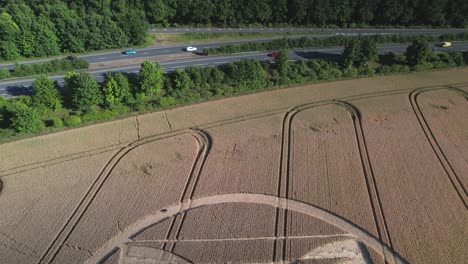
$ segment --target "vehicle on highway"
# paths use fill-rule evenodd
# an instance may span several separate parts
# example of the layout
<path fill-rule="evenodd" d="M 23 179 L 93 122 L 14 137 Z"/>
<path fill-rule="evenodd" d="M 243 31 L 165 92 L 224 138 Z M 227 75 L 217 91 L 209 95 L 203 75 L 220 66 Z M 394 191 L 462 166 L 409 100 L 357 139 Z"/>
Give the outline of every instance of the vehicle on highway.
<path fill-rule="evenodd" d="M 190 46 L 186 48 L 186 51 L 189 52 L 197 51 L 197 48 L 195 47 Z"/>
<path fill-rule="evenodd" d="M 123 54 L 128 55 L 136 54 L 138 52 L 134 51 L 136 50 L 131 49 L 123 51 Z"/>
<path fill-rule="evenodd" d="M 450 42 L 443 42 L 437 45 L 440 47 L 447 48 L 452 46 L 452 43 Z"/>
<path fill-rule="evenodd" d="M 277 58 L 279 56 L 279 52 L 273 52 L 267 55 L 274 58 Z"/>

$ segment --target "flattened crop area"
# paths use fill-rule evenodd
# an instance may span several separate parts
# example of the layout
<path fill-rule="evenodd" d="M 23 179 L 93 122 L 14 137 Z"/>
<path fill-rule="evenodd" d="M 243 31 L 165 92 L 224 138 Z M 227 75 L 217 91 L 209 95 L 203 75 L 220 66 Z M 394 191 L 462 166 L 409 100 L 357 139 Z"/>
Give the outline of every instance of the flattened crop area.
<path fill-rule="evenodd" d="M 315 263 L 464 263 L 468 257 L 468 95 L 464 87 L 440 86 L 369 93 L 308 103 L 256 113 L 139 139 L 97 151 L 1 170 L 0 213 L 0 263 Z"/>

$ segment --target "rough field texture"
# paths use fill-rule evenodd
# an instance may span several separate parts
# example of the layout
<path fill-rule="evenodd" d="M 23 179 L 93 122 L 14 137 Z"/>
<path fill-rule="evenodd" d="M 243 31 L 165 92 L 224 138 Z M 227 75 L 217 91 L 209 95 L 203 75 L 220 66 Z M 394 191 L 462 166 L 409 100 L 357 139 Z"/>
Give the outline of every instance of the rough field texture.
<path fill-rule="evenodd" d="M 468 197 L 468 69 L 364 79 L 297 87 L 199 104 L 0 145 L 0 263 L 227 263 L 437 263 L 464 263 L 468 257 Z"/>

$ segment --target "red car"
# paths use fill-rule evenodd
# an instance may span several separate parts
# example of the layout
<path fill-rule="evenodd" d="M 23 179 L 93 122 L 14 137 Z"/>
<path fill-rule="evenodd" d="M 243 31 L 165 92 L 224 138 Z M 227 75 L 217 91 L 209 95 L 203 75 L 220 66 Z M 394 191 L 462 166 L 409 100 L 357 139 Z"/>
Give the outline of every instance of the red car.
<path fill-rule="evenodd" d="M 270 53 L 268 56 L 275 58 L 277 58 L 279 56 L 279 52 L 272 52 L 274 53 Z"/>

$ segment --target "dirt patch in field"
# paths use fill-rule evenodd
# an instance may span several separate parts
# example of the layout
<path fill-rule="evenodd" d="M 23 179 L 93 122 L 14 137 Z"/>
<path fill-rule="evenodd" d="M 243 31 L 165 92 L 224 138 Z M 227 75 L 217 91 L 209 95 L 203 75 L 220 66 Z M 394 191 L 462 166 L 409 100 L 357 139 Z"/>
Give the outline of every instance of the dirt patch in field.
<path fill-rule="evenodd" d="M 468 216 L 467 206 L 468 106 L 466 91 L 468 68 L 448 71 L 399 76 L 380 77 L 304 86 L 209 102 L 0 145 L 0 180 L 3 184 L 0 196 L 0 222 L 0 254 L 4 263 L 136 263 L 141 260 L 154 263 L 274 263 L 297 261 L 304 263 L 334 263 L 344 261 L 351 263 L 461 263 L 467 258 Z"/>

